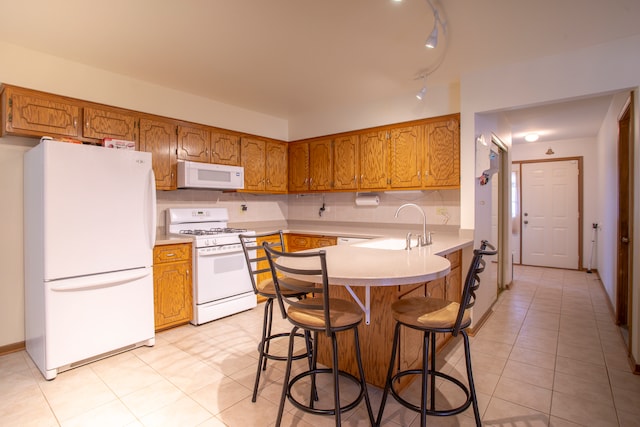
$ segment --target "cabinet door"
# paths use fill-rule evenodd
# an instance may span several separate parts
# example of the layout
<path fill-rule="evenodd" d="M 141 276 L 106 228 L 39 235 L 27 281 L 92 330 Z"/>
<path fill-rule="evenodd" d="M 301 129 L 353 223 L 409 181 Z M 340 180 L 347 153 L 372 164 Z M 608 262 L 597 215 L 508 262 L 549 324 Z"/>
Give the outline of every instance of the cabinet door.
<path fill-rule="evenodd" d="M 427 283 L 427 296 L 432 298 L 445 299 L 446 291 L 446 279 L 447 278 L 443 277 Z M 439 349 L 445 344 L 446 340 L 450 334 L 438 333 L 436 335 L 436 348 Z"/>
<path fill-rule="evenodd" d="M 176 189 L 177 142 L 176 133 L 176 126 L 172 123 L 146 119 L 140 119 L 140 151 L 152 152 L 152 164 L 156 180 L 156 188 L 160 190 L 171 190 Z"/>
<path fill-rule="evenodd" d="M 400 369 L 405 370 L 417 366 L 421 366 L 422 362 L 422 352 L 423 332 L 407 327 L 402 327 L 400 331 L 400 342 L 398 358 Z M 411 285 L 399 286 L 399 299 L 416 297 L 420 298 L 425 296 L 425 285 L 423 284 L 414 288 L 415 285 Z"/>
<path fill-rule="evenodd" d="M 430 188 L 459 188 L 460 184 L 460 152 L 459 119 L 450 119 L 445 121 L 428 124 L 425 127 L 425 161 L 424 186 Z"/>
<path fill-rule="evenodd" d="M 188 262 L 174 262 L 154 266 L 154 286 L 155 326 L 156 330 L 166 329 L 169 327 L 189 322 L 192 317 L 193 308 L 192 301 L 191 264 Z"/>
<path fill-rule="evenodd" d="M 462 270 L 460 261 L 461 257 L 461 251 L 456 251 L 445 256 L 451 262 L 451 271 L 446 277 L 446 299 L 450 301 L 461 302 L 462 282 Z"/>
<path fill-rule="evenodd" d="M 178 148 L 177 155 L 178 159 L 208 163 L 210 159 L 210 132 L 205 129 L 195 128 L 183 126 L 178 126 L 178 131 L 177 140 Z"/>
<path fill-rule="evenodd" d="M 315 191 L 324 191 L 332 189 L 332 181 L 333 161 L 332 144 L 331 140 L 321 140 L 309 142 L 309 189 Z"/>
<path fill-rule="evenodd" d="M 286 193 L 287 189 L 288 175 L 288 160 L 287 143 L 276 142 L 268 141 L 266 144 L 266 185 L 265 189 L 270 192 L 279 192 Z"/>
<path fill-rule="evenodd" d="M 360 135 L 359 145 L 360 163 L 360 179 L 359 188 L 368 190 L 379 189 L 386 189 L 388 185 L 388 155 L 387 132 L 371 132 Z"/>
<path fill-rule="evenodd" d="M 390 130 L 391 172 L 391 188 L 419 188 L 422 183 L 421 179 L 422 159 L 422 147 L 421 128 L 418 126 L 412 126 Z"/>
<path fill-rule="evenodd" d="M 333 158 L 334 162 L 333 175 L 333 188 L 336 190 L 353 190 L 357 189 L 358 163 L 358 136 L 356 135 L 337 137 L 333 142 Z"/>
<path fill-rule="evenodd" d="M 255 138 L 243 137 L 241 140 L 241 164 L 244 168 L 244 179 L 245 177 L 244 189 L 251 191 L 263 191 L 265 187 L 266 145 L 266 141 Z"/>
<path fill-rule="evenodd" d="M 101 139 L 106 138 L 112 138 L 132 141 L 136 141 L 137 137 L 136 132 L 136 117 L 132 115 L 107 109 L 102 109 L 90 107 L 83 108 L 84 121 L 83 136 L 87 138 Z"/>
<path fill-rule="evenodd" d="M 38 136 L 51 136 L 76 137 L 80 135 L 79 129 L 80 107 L 67 99 L 53 95 L 17 88 L 5 87 L 6 127 L 7 132 L 21 135 Z"/>
<path fill-rule="evenodd" d="M 309 143 L 305 142 L 300 143 L 290 143 L 288 147 L 289 161 L 289 167 L 288 188 L 290 192 L 303 192 L 309 190 L 309 164 L 310 160 Z"/>
<path fill-rule="evenodd" d="M 238 166 L 240 165 L 240 138 L 236 135 L 218 132 L 213 132 L 211 138 L 211 163 Z"/>

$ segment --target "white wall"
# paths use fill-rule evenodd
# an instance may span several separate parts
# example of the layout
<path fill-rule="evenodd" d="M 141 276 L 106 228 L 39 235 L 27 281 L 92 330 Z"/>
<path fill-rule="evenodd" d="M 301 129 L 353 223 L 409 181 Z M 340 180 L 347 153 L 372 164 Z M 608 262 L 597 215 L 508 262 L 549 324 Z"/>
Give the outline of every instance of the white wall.
<path fill-rule="evenodd" d="M 595 150 L 598 161 L 596 167 L 598 180 L 596 184 L 597 192 L 601 196 L 596 208 L 599 227 L 597 235 L 597 266 L 599 275 L 614 307 L 616 299 L 617 267 L 617 240 L 619 189 L 618 182 L 618 118 L 629 96 L 625 91 L 615 96 L 598 135 Z"/>
<path fill-rule="evenodd" d="M 583 157 L 583 213 L 583 244 L 581 251 L 583 268 L 587 268 L 591 250 L 592 224 L 599 222 L 600 215 L 598 209 L 599 194 L 608 194 L 598 192 L 600 178 L 598 164 L 598 157 L 596 147 L 596 137 L 570 140 L 554 141 L 547 143 L 538 143 L 540 142 L 517 144 L 512 147 L 512 161 L 539 160 L 559 159 L 569 157 Z M 552 155 L 544 154 L 549 147 L 556 153 Z M 595 254 L 593 268 L 599 268 Z"/>

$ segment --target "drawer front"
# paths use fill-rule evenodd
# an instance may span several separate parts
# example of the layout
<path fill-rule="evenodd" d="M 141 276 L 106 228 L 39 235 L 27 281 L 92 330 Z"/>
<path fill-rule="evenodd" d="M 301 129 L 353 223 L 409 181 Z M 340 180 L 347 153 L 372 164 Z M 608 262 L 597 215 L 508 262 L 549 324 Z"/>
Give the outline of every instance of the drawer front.
<path fill-rule="evenodd" d="M 159 245 L 154 248 L 154 264 L 157 264 L 170 262 L 190 260 L 191 258 L 191 244 L 171 244 L 169 245 Z"/>

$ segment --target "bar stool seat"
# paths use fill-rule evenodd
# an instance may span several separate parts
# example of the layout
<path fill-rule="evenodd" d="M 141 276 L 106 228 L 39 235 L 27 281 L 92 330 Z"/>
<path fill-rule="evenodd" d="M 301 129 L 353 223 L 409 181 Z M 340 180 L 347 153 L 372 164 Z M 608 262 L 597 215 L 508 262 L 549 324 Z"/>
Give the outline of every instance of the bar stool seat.
<path fill-rule="evenodd" d="M 481 425 L 480 417 L 472 372 L 469 340 L 466 330 L 471 325 L 470 308 L 475 304 L 475 294 L 480 282 L 479 274 L 484 270 L 485 261 L 481 258 L 485 255 L 495 255 L 497 252 L 493 246 L 483 240 L 479 249 L 474 250 L 474 255 L 464 284 L 460 303 L 446 300 L 427 297 L 416 297 L 403 299 L 393 303 L 391 307 L 393 317 L 396 322 L 394 336 L 393 348 L 381 404 L 376 423 L 380 425 L 389 392 L 403 406 L 421 414 L 420 427 L 426 426 L 426 416 L 448 416 L 458 414 L 472 406 L 477 427 Z M 451 333 L 454 337 L 459 334 L 463 337 L 468 385 L 452 376 L 436 370 L 436 333 Z M 395 360 L 399 344 L 400 332 L 401 327 L 406 327 L 423 332 L 422 355 L 422 368 L 396 371 Z M 464 402 L 455 408 L 436 405 L 436 377 L 456 385 L 465 396 Z M 418 376 L 421 380 L 421 393 L 419 406 L 405 399 L 394 386 L 399 379 L 408 376 Z M 485 250 L 488 246 L 493 250 Z"/>

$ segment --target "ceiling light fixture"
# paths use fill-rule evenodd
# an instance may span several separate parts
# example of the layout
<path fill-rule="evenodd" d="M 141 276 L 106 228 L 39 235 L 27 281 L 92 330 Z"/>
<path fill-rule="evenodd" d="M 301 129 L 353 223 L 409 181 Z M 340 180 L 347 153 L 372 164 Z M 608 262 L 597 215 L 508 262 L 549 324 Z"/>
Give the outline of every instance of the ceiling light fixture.
<path fill-rule="evenodd" d="M 527 142 L 534 142 L 538 140 L 539 138 L 539 134 L 535 133 L 528 133 L 530 134 L 526 134 L 524 138 Z"/>
<path fill-rule="evenodd" d="M 423 100 L 427 92 L 426 77 L 433 73 L 439 68 L 443 61 L 448 47 L 447 27 L 446 18 L 439 2 L 439 0 L 426 0 L 432 12 L 434 20 L 433 23 L 433 27 L 429 36 L 425 43 L 425 46 L 430 49 L 434 49 L 438 46 L 439 36 L 442 36 L 441 45 L 442 45 L 438 50 L 438 55 L 430 66 L 420 70 L 415 79 L 423 79 L 423 85 L 420 91 L 416 95 L 417 100 Z"/>

